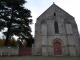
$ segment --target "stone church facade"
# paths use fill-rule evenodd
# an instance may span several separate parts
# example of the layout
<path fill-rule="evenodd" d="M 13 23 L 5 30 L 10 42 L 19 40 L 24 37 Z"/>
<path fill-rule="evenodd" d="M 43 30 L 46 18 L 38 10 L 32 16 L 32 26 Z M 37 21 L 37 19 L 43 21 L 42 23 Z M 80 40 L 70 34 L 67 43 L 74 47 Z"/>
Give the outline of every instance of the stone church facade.
<path fill-rule="evenodd" d="M 37 21 L 35 25 L 35 40 L 34 47 L 33 51 L 34 51 L 33 55 L 42 55 L 46 56 L 50 55 L 55 56 L 57 55 L 60 56 L 58 55 L 63 56 L 79 56 L 80 54 L 79 38 L 79 35 L 76 22 L 75 21 L 74 17 L 69 14 L 62 9 L 60 7 L 53 3 L 46 11 L 37 18 Z"/>

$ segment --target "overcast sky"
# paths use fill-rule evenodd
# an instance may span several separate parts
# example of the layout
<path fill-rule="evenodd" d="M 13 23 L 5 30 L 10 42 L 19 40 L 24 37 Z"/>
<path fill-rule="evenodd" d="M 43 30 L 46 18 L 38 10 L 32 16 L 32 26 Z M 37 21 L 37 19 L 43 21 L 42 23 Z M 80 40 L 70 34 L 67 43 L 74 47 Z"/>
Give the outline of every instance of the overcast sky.
<path fill-rule="evenodd" d="M 25 7 L 31 10 L 31 11 L 33 22 L 32 27 L 31 25 L 32 31 L 33 36 L 34 34 L 35 28 L 34 30 L 35 26 L 34 27 L 36 20 L 36 18 L 40 15 L 48 8 L 53 4 L 53 2 L 67 12 L 74 17 L 75 17 L 75 20 L 78 26 L 79 33 L 80 31 L 80 22 L 79 24 L 80 20 L 80 0 L 26 0 L 27 2 L 25 5 Z"/>
<path fill-rule="evenodd" d="M 31 25 L 32 31 L 33 36 L 34 34 L 35 28 L 34 24 L 35 26 L 36 18 L 40 15 L 48 8 L 53 4 L 53 2 L 67 12 L 74 17 L 75 17 L 75 20 L 78 26 L 79 33 L 80 31 L 80 22 L 79 24 L 80 20 L 80 0 L 25 0 L 28 2 L 24 5 L 26 9 L 27 7 L 30 11 L 31 9 L 32 20 L 33 18 L 33 24 Z M 2 36 L 1 32 L 0 35 L 1 36 Z"/>

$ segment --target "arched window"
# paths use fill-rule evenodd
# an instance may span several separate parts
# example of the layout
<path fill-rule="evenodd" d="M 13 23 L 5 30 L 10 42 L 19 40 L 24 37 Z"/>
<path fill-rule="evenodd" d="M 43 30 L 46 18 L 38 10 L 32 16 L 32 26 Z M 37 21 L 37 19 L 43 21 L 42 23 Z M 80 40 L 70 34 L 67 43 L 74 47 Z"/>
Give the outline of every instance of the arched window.
<path fill-rule="evenodd" d="M 59 32 L 58 26 L 58 22 L 56 20 L 54 23 L 55 34 L 58 34 Z"/>

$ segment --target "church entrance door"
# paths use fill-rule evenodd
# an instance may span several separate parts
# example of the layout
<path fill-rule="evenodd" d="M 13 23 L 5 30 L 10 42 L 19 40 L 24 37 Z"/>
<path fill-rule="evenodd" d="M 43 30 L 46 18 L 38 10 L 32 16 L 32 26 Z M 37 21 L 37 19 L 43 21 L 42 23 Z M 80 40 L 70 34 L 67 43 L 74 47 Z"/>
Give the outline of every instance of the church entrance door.
<path fill-rule="evenodd" d="M 61 44 L 60 42 L 55 42 L 54 45 L 54 55 L 62 55 L 62 51 Z"/>

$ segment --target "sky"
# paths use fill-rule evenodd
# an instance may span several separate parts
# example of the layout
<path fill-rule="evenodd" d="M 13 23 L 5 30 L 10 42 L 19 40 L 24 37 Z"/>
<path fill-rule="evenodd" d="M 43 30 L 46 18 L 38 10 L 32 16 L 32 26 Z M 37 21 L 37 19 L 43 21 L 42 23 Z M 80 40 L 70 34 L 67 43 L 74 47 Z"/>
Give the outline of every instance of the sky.
<path fill-rule="evenodd" d="M 80 20 L 80 0 L 25 0 L 28 2 L 23 6 L 26 8 L 30 10 L 31 12 L 32 17 L 33 21 L 33 24 L 31 26 L 32 30 L 32 34 L 34 37 L 35 33 L 35 25 L 37 17 L 39 16 L 47 9 L 53 4 L 53 2 L 61 8 L 67 12 L 74 17 L 75 17 L 75 20 L 78 26 L 78 30 L 80 33 L 80 22 L 79 24 Z M 3 36 L 0 32 L 0 37 L 4 37 Z"/>

